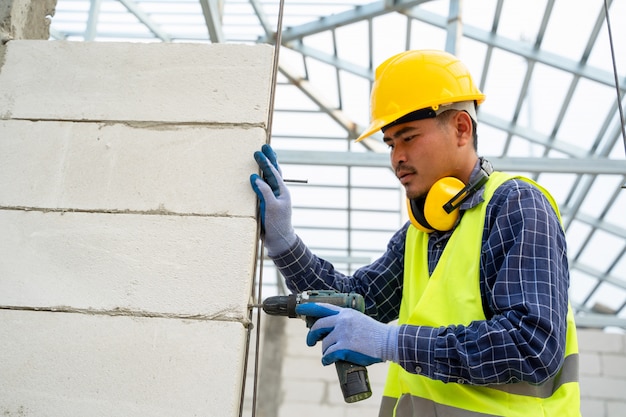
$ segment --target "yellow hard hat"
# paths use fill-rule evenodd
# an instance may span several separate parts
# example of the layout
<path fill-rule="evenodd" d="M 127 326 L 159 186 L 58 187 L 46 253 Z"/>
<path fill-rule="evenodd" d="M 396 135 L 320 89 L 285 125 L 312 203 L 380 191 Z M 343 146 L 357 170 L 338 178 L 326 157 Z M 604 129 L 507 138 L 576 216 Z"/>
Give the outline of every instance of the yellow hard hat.
<path fill-rule="evenodd" d="M 474 101 L 479 105 L 485 100 L 485 96 L 475 85 L 468 69 L 458 58 L 444 51 L 432 50 L 410 50 L 391 57 L 377 67 L 370 102 L 370 126 L 358 137 L 356 141 L 362 140 L 389 124 L 408 114 L 418 110 L 427 109 L 438 110 L 439 106 L 462 101 Z"/>

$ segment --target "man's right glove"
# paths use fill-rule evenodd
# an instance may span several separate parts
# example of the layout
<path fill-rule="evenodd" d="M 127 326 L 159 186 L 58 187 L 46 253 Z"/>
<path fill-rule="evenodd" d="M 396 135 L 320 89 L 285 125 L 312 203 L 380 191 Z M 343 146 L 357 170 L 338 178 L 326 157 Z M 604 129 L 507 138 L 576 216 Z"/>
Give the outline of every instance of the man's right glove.
<path fill-rule="evenodd" d="M 307 336 L 307 345 L 313 346 L 322 339 L 322 364 L 327 365 L 342 360 L 364 366 L 389 360 L 398 363 L 398 342 L 399 326 L 381 323 L 355 309 L 339 307 L 331 304 L 323 303 L 304 303 L 296 305 L 296 314 L 304 316 L 317 318 Z"/>
<path fill-rule="evenodd" d="M 261 150 L 254 153 L 254 158 L 262 172 L 263 178 L 256 174 L 249 176 L 252 188 L 260 200 L 260 212 L 262 231 L 266 248 L 270 257 L 279 255 L 290 249 L 295 243 L 297 238 L 291 223 L 291 202 L 289 192 L 283 180 L 281 171 L 277 161 L 276 155 L 271 146 L 264 144 Z"/>

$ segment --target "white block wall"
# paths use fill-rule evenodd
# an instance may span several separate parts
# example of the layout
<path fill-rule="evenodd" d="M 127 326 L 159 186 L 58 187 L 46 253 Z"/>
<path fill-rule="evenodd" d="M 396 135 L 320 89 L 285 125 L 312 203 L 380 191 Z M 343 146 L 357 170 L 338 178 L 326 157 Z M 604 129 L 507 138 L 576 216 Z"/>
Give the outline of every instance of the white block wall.
<path fill-rule="evenodd" d="M 582 400 L 581 406 L 584 417 L 621 417 L 626 416 L 626 335 L 622 333 L 610 333 L 595 329 L 579 329 L 580 368 Z"/>
<path fill-rule="evenodd" d="M 256 201 L 247 178 L 257 169 L 251 154 L 265 142 L 271 75 L 271 46 L 47 42 L 43 41 L 10 41 L 0 49 L 0 341 L 0 415 L 44 416 L 237 416 L 239 411 L 248 318 L 248 305 L 255 267 L 257 234 Z"/>

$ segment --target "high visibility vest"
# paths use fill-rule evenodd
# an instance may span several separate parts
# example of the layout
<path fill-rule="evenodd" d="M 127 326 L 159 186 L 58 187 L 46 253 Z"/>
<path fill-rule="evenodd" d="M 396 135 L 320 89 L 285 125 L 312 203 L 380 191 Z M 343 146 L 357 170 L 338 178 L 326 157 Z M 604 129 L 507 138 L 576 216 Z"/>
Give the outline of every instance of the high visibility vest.
<path fill-rule="evenodd" d="M 436 416 L 457 417 L 580 417 L 580 393 L 578 381 L 578 347 L 572 309 L 568 308 L 565 358 L 559 373 L 540 385 L 523 382 L 480 386 L 464 381 L 446 383 L 404 370 L 399 364 L 390 363 L 379 417 L 432 417 Z M 406 239 L 404 284 L 398 324 L 420 325 L 436 327 L 452 325 L 467 325 L 472 321 L 485 320 L 479 282 L 479 274 L 482 239 L 487 204 L 498 186 L 513 176 L 500 172 L 493 172 L 485 186 L 484 202 L 466 211 L 450 238 L 432 275 L 428 272 L 428 235 L 410 225 Z M 547 191 L 529 179 L 520 178 L 535 185 L 545 194 L 559 216 L 558 209 L 554 200 Z"/>

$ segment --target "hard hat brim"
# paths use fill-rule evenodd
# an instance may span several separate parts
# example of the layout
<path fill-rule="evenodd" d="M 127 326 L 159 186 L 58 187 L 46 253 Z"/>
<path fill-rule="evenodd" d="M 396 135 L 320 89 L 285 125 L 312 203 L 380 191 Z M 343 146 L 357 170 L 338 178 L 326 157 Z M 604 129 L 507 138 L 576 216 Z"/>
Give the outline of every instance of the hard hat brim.
<path fill-rule="evenodd" d="M 485 94 L 478 97 L 472 97 L 472 100 L 466 100 L 438 105 L 423 109 L 419 109 L 409 113 L 403 114 L 403 112 L 394 114 L 384 119 L 379 119 L 372 122 L 368 127 L 354 142 L 359 142 L 387 126 L 392 124 L 412 113 L 433 109 L 438 115 L 447 110 L 460 110 L 467 111 L 475 122 L 477 122 L 476 111 L 475 107 L 481 104 L 485 99 Z M 416 117 L 411 119 L 410 121 L 420 120 L 432 116 L 426 116 L 427 112 L 424 112 L 425 117 Z M 474 100 L 476 103 L 474 106 Z"/>

